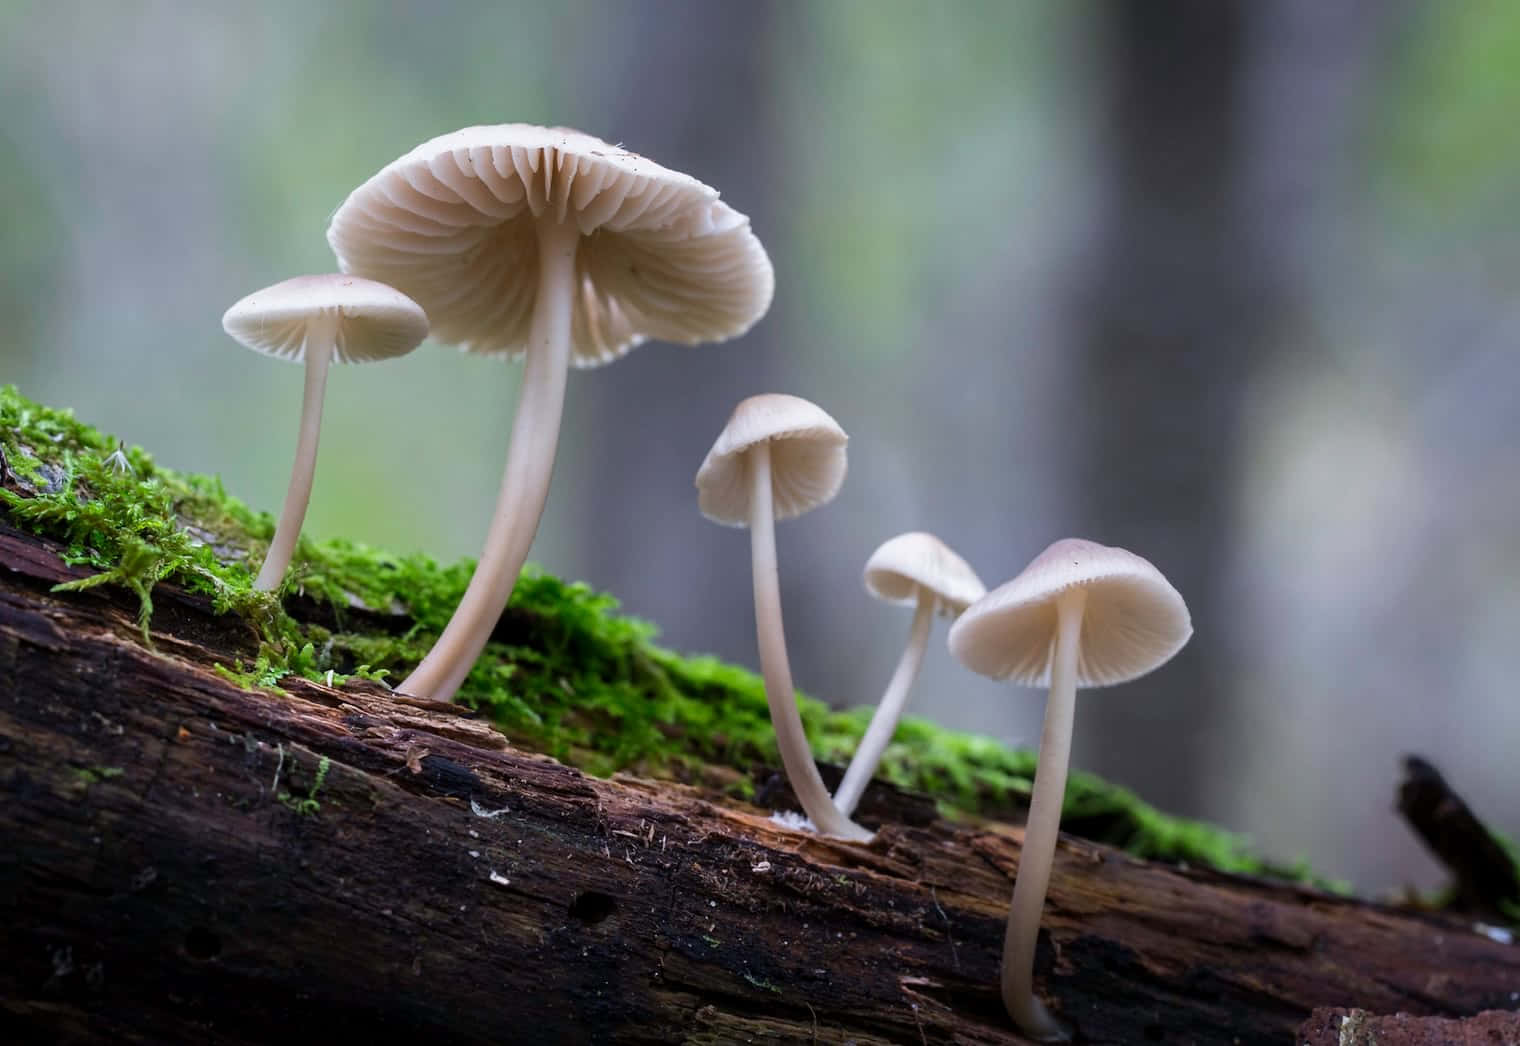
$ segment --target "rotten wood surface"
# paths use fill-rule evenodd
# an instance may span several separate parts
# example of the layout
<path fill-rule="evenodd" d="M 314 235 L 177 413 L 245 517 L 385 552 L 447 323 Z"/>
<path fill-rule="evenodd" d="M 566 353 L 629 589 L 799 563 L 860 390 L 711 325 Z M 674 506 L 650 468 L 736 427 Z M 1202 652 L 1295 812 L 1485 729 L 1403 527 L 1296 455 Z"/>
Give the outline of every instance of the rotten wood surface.
<path fill-rule="evenodd" d="M 1490 1011 L 1468 1018 L 1415 1017 L 1407 1014 L 1375 1015 L 1359 1009 L 1323 1009 L 1316 1011 L 1300 1029 L 1298 1038 L 1302 1046 L 1520 1046 L 1520 1014 L 1508 1011 Z"/>
<path fill-rule="evenodd" d="M 191 598 L 160 588 L 152 652 L 139 642 L 129 602 L 104 591 L 52 596 L 48 586 L 71 575 L 47 545 L 5 530 L 0 550 L 0 1042 L 259 1043 L 331 1035 L 440 1043 L 1015 1043 L 995 990 L 1002 924 L 1019 855 L 1020 829 L 995 823 L 890 816 L 870 845 L 844 844 L 782 829 L 762 810 L 669 782 L 596 778 L 520 749 L 462 710 L 398 699 L 371 684 L 337 689 L 290 679 L 285 694 L 245 691 L 212 671 L 212 663 L 252 649 L 252 632 Z M 1287 1043 L 1316 1006 L 1450 1016 L 1515 1006 L 1520 950 L 1481 935 L 1467 921 L 1338 898 L 1315 891 L 1138 861 L 1099 845 L 1063 838 L 1038 957 L 1037 987 L 1086 1042 Z"/>

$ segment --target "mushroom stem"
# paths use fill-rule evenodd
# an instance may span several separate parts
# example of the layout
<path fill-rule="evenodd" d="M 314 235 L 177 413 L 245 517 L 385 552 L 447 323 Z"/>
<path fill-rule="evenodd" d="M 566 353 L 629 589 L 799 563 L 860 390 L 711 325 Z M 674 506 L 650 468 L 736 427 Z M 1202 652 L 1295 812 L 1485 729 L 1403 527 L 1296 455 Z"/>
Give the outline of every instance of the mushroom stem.
<path fill-rule="evenodd" d="M 441 701 L 450 700 L 474 665 L 509 600 L 532 543 L 547 498 L 557 446 L 569 364 L 576 253 L 581 234 L 573 222 L 563 223 L 546 218 L 539 223 L 539 279 L 518 404 L 498 500 L 478 563 L 464 595 L 438 641 L 415 670 L 397 688 L 404 692 Z"/>
<path fill-rule="evenodd" d="M 1079 586 L 1062 593 L 1056 600 L 1057 626 L 1049 692 L 1034 784 L 1005 937 L 1001 973 L 1001 996 L 1010 1015 L 1025 1034 L 1039 1041 L 1067 1041 L 1069 1035 L 1033 993 L 1033 964 L 1042 910 L 1051 875 L 1068 772 L 1074 717 L 1077 666 L 1080 653 L 1080 638 L 1087 588 Z"/>
<path fill-rule="evenodd" d="M 263 564 L 254 584 L 255 590 L 274 591 L 281 584 L 299 538 L 312 491 L 326 379 L 334 349 L 340 317 L 335 309 L 329 316 L 325 314 L 312 320 L 307 327 L 304 346 L 305 378 L 298 440 L 290 479 L 278 524 Z"/>
<path fill-rule="evenodd" d="M 913 683 L 919 673 L 931 629 L 935 597 L 920 587 L 914 616 L 907 644 L 891 679 L 834 796 L 834 803 L 845 816 L 852 814 L 874 773 L 899 721 Z"/>
<path fill-rule="evenodd" d="M 754 600 L 759 654 L 768 705 L 784 770 L 805 813 L 821 833 L 857 841 L 869 840 L 872 833 L 853 822 L 835 806 L 817 770 L 796 704 L 783 627 L 774 527 L 774 516 L 769 443 L 760 442 L 747 454 L 752 488 L 750 519 Z"/>

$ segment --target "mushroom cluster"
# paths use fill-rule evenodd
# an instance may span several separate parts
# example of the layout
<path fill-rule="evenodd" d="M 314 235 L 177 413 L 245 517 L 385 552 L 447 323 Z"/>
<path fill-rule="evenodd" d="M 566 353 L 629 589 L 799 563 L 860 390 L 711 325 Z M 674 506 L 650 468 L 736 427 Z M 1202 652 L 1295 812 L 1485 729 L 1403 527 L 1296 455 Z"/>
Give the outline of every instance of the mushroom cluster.
<path fill-rule="evenodd" d="M 387 359 L 410 352 L 427 336 L 470 352 L 525 361 L 497 504 L 466 592 L 433 647 L 397 689 L 418 697 L 448 701 L 464 683 L 510 598 L 537 531 L 552 476 L 569 368 L 608 364 L 648 339 L 692 345 L 738 338 L 766 314 L 775 288 L 771 263 L 745 218 L 703 183 L 601 139 L 565 128 L 506 124 L 465 128 L 424 142 L 356 187 L 334 214 L 326 234 L 341 273 L 290 279 L 249 295 L 225 312 L 226 333 L 257 352 L 305 363 L 306 377 L 299 436 L 286 500 L 254 587 L 278 591 L 290 566 L 313 485 L 323 395 L 329 363 Z M 1049 690 L 1039 758 L 1004 944 L 1001 991 L 1007 1010 L 1025 1034 L 1044 1040 L 1063 1039 L 1066 1031 L 1033 993 L 1033 956 L 1056 845 L 1069 758 L 1076 688 L 1116 684 L 1151 671 L 1172 657 L 1192 634 L 1183 599 L 1150 562 L 1123 550 L 1069 538 L 1051 545 L 1014 579 L 988 593 L 972 567 L 935 536 L 915 530 L 885 541 L 865 563 L 865 587 L 876 598 L 915 609 L 904 651 L 836 792 L 831 797 L 814 760 L 797 705 L 783 626 L 774 524 L 828 503 L 839 492 L 847 471 L 847 433 L 823 408 L 797 396 L 767 393 L 741 400 L 696 472 L 699 510 L 712 521 L 749 530 L 758 657 L 782 768 L 812 830 L 861 843 L 873 834 L 851 818 L 893 736 L 922 663 L 936 613 L 952 619 L 947 646 L 972 671 Z"/>

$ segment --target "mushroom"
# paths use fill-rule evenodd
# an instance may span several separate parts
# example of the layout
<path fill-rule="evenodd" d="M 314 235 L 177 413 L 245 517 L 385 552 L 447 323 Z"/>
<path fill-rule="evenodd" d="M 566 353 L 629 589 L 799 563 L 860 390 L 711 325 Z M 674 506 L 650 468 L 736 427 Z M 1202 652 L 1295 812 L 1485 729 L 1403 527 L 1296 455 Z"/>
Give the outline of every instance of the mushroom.
<path fill-rule="evenodd" d="M 770 262 L 744 215 L 720 202 L 716 190 L 627 150 L 571 129 L 507 124 L 467 128 L 426 142 L 382 169 L 348 196 L 332 218 L 327 237 L 344 270 L 384 280 L 404 290 L 427 309 L 436 339 L 475 353 L 526 359 L 499 497 L 480 558 L 464 596 L 436 644 L 398 689 L 439 700 L 451 699 L 483 649 L 514 588 L 543 512 L 556 451 L 568 368 L 610 363 L 648 338 L 693 345 L 744 334 L 768 309 L 775 285 Z"/>
<path fill-rule="evenodd" d="M 925 532 L 908 532 L 887 540 L 868 558 L 864 573 L 865 588 L 875 597 L 890 603 L 916 607 L 908 639 L 899 663 L 834 796 L 834 803 L 846 816 L 852 814 L 873 774 L 903 712 L 911 688 L 919 672 L 935 610 L 953 618 L 986 593 L 985 587 L 969 565 L 938 538 Z"/>
<path fill-rule="evenodd" d="M 331 362 L 366 362 L 403 356 L 417 347 L 428 334 L 428 318 L 415 301 L 386 284 L 351 275 L 325 274 L 294 277 L 246 296 L 224 312 L 223 329 L 241 344 L 260 353 L 305 364 L 305 384 L 297 447 L 287 492 L 274 537 L 253 587 L 270 592 L 280 586 L 297 542 L 312 489 L 327 371 Z"/>
<path fill-rule="evenodd" d="M 751 529 L 754 601 L 759 654 L 767 701 L 784 771 L 805 813 L 821 833 L 859 841 L 869 839 L 872 833 L 851 821 L 832 801 L 815 765 L 795 700 L 783 626 L 773 521 L 798 516 L 833 499 L 842 484 L 847 470 L 846 433 L 824 410 L 806 400 L 783 393 L 750 396 L 737 405 L 696 474 L 700 510 L 705 517 L 722 524 Z"/>
<path fill-rule="evenodd" d="M 1067 1035 L 1032 992 L 1033 963 L 1041 911 L 1050 879 L 1068 770 L 1076 688 L 1113 685 L 1140 677 L 1165 663 L 1184 646 L 1193 632 L 1189 612 L 1180 594 L 1150 562 L 1127 551 L 1079 539 L 1064 539 L 1051 544 L 1016 577 L 970 606 L 949 630 L 949 649 L 962 664 L 980 674 L 1049 689 L 1039 757 L 1004 944 L 1001 979 L 1001 995 L 1011 1017 L 1028 1036 L 1049 1041 L 1062 1041 Z"/>

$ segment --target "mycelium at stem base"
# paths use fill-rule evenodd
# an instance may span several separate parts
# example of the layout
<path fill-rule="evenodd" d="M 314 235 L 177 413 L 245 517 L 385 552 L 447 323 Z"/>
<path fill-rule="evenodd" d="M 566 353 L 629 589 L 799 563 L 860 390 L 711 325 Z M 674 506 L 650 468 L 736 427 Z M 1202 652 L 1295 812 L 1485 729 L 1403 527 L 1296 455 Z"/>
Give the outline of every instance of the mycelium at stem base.
<path fill-rule="evenodd" d="M 770 449 L 763 441 L 750 450 L 748 464 L 751 485 L 750 518 L 754 599 L 759 654 L 767 701 L 785 774 L 803 810 L 821 833 L 856 841 L 869 840 L 873 833 L 854 823 L 835 806 L 817 770 L 797 707 L 785 641 L 779 589 L 779 575 L 775 541 Z"/>
<path fill-rule="evenodd" d="M 319 440 L 326 379 L 333 353 L 339 318 L 334 314 L 314 317 L 309 324 L 305 341 L 304 358 L 305 376 L 298 440 L 291 474 L 277 527 L 254 586 L 258 591 L 274 591 L 279 587 L 289 566 L 301 531 L 311 495 Z"/>
<path fill-rule="evenodd" d="M 1086 589 L 1074 588 L 1062 593 L 1056 600 L 1057 626 L 1049 690 L 1036 772 L 1004 943 L 1001 972 L 1001 993 L 1006 1009 L 1024 1033 L 1040 1041 L 1056 1042 L 1069 1040 L 1068 1033 L 1033 993 L 1033 965 L 1042 911 L 1051 875 L 1069 767 L 1074 720 L 1077 666 Z"/>
<path fill-rule="evenodd" d="M 462 600 L 435 645 L 397 689 L 409 694 L 447 702 L 453 697 L 479 657 L 511 595 L 534 538 L 549 489 L 557 447 L 569 365 L 576 252 L 581 236 L 573 221 L 560 222 L 547 215 L 538 221 L 539 274 L 530 338 L 499 497 L 479 561 Z"/>

